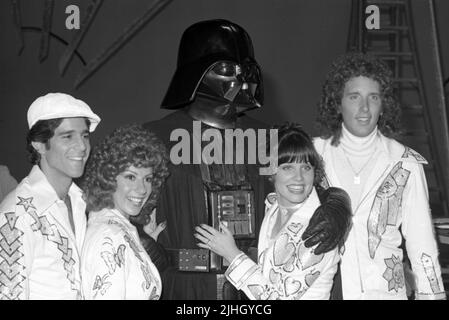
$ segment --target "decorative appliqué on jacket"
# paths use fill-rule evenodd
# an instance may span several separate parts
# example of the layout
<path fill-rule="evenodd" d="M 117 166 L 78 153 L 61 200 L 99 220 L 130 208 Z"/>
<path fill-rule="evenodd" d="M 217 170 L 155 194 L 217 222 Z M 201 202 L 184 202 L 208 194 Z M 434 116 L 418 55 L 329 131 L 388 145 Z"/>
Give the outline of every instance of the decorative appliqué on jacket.
<path fill-rule="evenodd" d="M 409 178 L 410 172 L 402 167 L 402 162 L 398 162 L 384 180 L 377 191 L 367 222 L 368 234 L 368 245 L 370 257 L 374 258 L 377 249 L 380 243 L 382 235 L 385 233 L 387 225 L 396 226 L 401 207 L 403 192 Z"/>
<path fill-rule="evenodd" d="M 288 230 L 296 236 L 300 231 L 303 227 L 304 226 L 300 223 L 299 222 L 297 223 L 291 222 L 287 227 Z"/>
<path fill-rule="evenodd" d="M 283 232 L 276 241 L 274 245 L 273 258 L 273 262 L 275 267 L 281 267 L 284 271 L 288 272 L 292 272 L 294 268 L 294 265 L 296 253 L 295 254 L 296 249 L 295 244 L 289 240 L 289 235 Z"/>
<path fill-rule="evenodd" d="M 113 240 L 109 237 L 105 237 L 102 245 L 102 249 L 100 255 L 108 269 L 108 272 L 102 276 L 96 275 L 95 281 L 93 286 L 94 296 L 95 299 L 98 294 L 104 295 L 108 289 L 112 284 L 111 282 L 107 281 L 110 275 L 113 275 L 117 269 L 122 267 L 125 263 L 125 253 L 126 247 L 124 244 L 120 244 L 116 251 L 114 247 Z"/>
<path fill-rule="evenodd" d="M 297 264 L 298 268 L 304 270 L 314 266 L 318 264 L 323 260 L 324 256 L 324 254 L 322 254 L 316 255 L 310 248 L 306 248 L 303 242 L 301 242 L 298 246 L 297 253 L 298 261 L 297 259 Z"/>
<path fill-rule="evenodd" d="M 383 259 L 387 267 L 383 274 L 383 278 L 388 282 L 388 291 L 395 290 L 397 293 L 399 289 L 404 287 L 404 274 L 402 262 L 400 260 L 398 256 L 397 258 L 394 254 L 389 258 Z"/>
<path fill-rule="evenodd" d="M 21 250 L 23 244 L 21 239 L 23 232 L 17 228 L 16 229 L 17 216 L 15 212 L 9 212 L 3 214 L 7 221 L 0 227 L 0 299 L 17 300 L 23 291 L 23 282 L 26 278 L 21 274 L 25 268 L 20 262 L 20 260 L 23 256 L 23 252 Z"/>
<path fill-rule="evenodd" d="M 248 288 L 251 292 L 257 301 L 258 300 L 278 300 L 280 296 L 279 295 L 278 291 L 276 291 L 272 288 L 268 286 L 256 285 L 249 285 Z"/>
<path fill-rule="evenodd" d="M 250 289 L 255 296 L 264 299 L 275 299 L 281 296 L 292 297 L 298 300 L 321 274 L 313 268 L 323 260 L 324 254 L 316 255 L 313 253 L 313 249 L 306 248 L 302 242 L 295 238 L 299 237 L 302 224 L 292 222 L 287 227 L 287 232 L 281 234 L 274 244 L 273 253 L 273 265 L 269 273 L 270 282 L 275 285 L 275 291 L 259 286 L 254 286 Z M 309 273 L 302 279 L 297 279 L 289 275 L 296 269 L 304 270 L 311 268 Z"/>
<path fill-rule="evenodd" d="M 158 300 L 160 299 L 160 295 L 157 294 L 157 290 L 156 286 L 154 286 L 151 293 L 149 298 L 147 299 L 150 300 Z"/>
<path fill-rule="evenodd" d="M 149 266 L 147 261 L 143 262 L 145 263 L 141 263 L 140 267 L 142 272 L 145 279 L 145 280 L 142 284 L 142 288 L 144 291 L 149 289 L 151 286 L 151 284 L 157 282 L 157 280 L 153 277 Z M 160 296 L 155 294 L 156 290 L 156 286 L 154 286 L 150 295 L 150 300 L 158 300 Z"/>
<path fill-rule="evenodd" d="M 116 251 L 114 250 L 112 239 L 108 237 L 106 237 L 102 247 L 106 249 L 100 253 L 101 257 L 105 263 L 108 268 L 109 275 L 112 275 L 115 271 L 117 267 L 121 267 L 125 262 L 124 256 L 126 247 L 123 243 L 119 245 Z"/>
<path fill-rule="evenodd" d="M 73 249 L 69 246 L 69 242 L 68 238 L 61 235 L 57 226 L 50 223 L 46 216 L 39 217 L 34 209 L 36 209 L 32 203 L 33 197 L 27 198 L 18 197 L 20 201 L 16 205 L 22 205 L 27 213 L 33 218 L 34 222 L 31 227 L 34 232 L 39 232 L 50 241 L 56 244 L 58 249 L 62 254 L 63 265 L 66 272 L 66 275 L 71 285 L 71 289 L 77 292 L 77 295 L 80 299 L 82 296 L 79 289 L 80 285 L 77 282 L 75 274 L 74 266 L 76 262 L 73 258 Z"/>
<path fill-rule="evenodd" d="M 138 246 L 134 239 L 128 232 L 124 226 L 112 220 L 108 223 L 118 225 L 124 233 L 124 239 L 128 244 L 133 252 L 135 256 L 140 262 L 140 268 L 145 280 L 141 283 L 142 290 L 146 291 L 150 288 L 153 283 L 157 283 L 158 281 L 152 274 L 148 262 L 144 260 L 141 256 L 140 252 L 142 252 Z M 156 293 L 157 291 L 156 284 L 151 291 L 149 299 L 152 300 L 157 300 L 161 297 Z"/>
<path fill-rule="evenodd" d="M 423 253 L 421 257 L 421 262 L 430 285 L 431 289 L 434 294 L 437 293 L 441 293 L 442 291 L 440 288 L 437 277 L 434 264 L 430 255 Z"/>
<path fill-rule="evenodd" d="M 134 254 L 138 259 L 139 261 L 143 262 L 143 260 L 141 256 L 140 257 L 140 252 L 141 252 L 134 240 L 133 240 L 131 236 L 126 233 L 125 232 L 124 238 L 127 243 L 128 243 Z"/>
<path fill-rule="evenodd" d="M 106 274 L 101 277 L 98 275 L 96 276 L 95 281 L 93 287 L 94 294 L 94 298 L 96 298 L 97 294 L 99 293 L 102 295 L 104 295 L 109 287 L 113 284 L 112 283 L 106 280 L 109 278 L 109 274 Z"/>
<path fill-rule="evenodd" d="M 406 159 L 409 158 L 413 158 L 419 163 L 427 163 L 427 161 L 424 157 L 414 150 L 408 147 L 405 147 L 405 150 L 402 156 L 402 158 Z"/>
<path fill-rule="evenodd" d="M 36 209 L 32 203 L 33 197 L 25 198 L 23 198 L 19 196 L 18 195 L 19 201 L 16 205 L 21 205 L 23 206 L 25 211 L 26 211 L 27 213 L 29 208 Z"/>

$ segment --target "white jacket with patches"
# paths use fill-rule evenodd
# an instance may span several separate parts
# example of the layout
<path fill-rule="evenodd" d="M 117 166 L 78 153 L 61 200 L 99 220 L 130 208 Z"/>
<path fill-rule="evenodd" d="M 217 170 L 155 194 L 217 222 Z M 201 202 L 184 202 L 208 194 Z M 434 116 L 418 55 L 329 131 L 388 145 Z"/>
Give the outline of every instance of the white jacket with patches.
<path fill-rule="evenodd" d="M 310 219 L 320 203 L 316 192 L 314 188 L 310 196 L 299 206 L 276 236 L 272 234 L 278 215 L 282 214 L 274 193 L 267 196 L 265 214 L 259 235 L 258 252 L 258 263 L 253 262 L 249 257 L 242 253 L 232 261 L 225 274 L 228 280 L 238 289 L 242 289 L 250 299 L 265 300 L 281 299 L 285 300 L 308 299 L 329 299 L 331 289 L 339 260 L 337 248 L 325 254 L 315 255 L 312 248 L 308 249 L 304 246 L 301 236 L 307 227 Z"/>
<path fill-rule="evenodd" d="M 353 225 L 346 242 L 341 262 L 341 270 L 343 294 L 344 299 L 407 299 L 402 261 L 403 252 L 400 246 L 404 237 L 407 252 L 414 274 L 417 299 L 440 299 L 445 297 L 439 261 L 437 244 L 435 239 L 430 210 L 427 184 L 422 164 L 427 164 L 426 160 L 416 152 L 392 139 L 387 138 L 379 132 L 380 154 L 362 191 L 360 202 L 353 213 Z M 323 158 L 329 186 L 342 187 L 337 174 L 339 164 L 332 155 L 338 147 L 331 146 L 331 139 L 315 138 L 314 143 L 318 152 Z"/>
<path fill-rule="evenodd" d="M 84 247 L 82 251 L 82 268 L 83 286 L 86 299 L 106 300 L 156 300 L 160 298 L 162 286 L 159 272 L 141 244 L 136 228 L 121 214 L 115 209 L 109 209 L 105 208 L 97 212 L 90 212 Z"/>
<path fill-rule="evenodd" d="M 68 193 L 71 199 L 72 210 L 75 229 L 75 234 L 71 228 L 66 205 L 58 196 L 38 166 L 34 166 L 28 176 L 23 179 L 16 189 L 9 194 L 0 205 L 0 299 L 82 299 L 82 292 L 80 274 L 80 253 L 84 239 L 86 226 L 85 203 L 82 199 L 82 192 L 73 182 Z"/>

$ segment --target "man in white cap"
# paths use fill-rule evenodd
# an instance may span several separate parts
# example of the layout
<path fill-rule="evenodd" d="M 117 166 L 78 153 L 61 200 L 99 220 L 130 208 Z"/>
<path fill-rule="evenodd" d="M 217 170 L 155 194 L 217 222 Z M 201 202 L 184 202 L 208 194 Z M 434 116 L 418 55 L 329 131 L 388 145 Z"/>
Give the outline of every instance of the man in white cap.
<path fill-rule="evenodd" d="M 89 133 L 94 131 L 101 119 L 84 102 L 64 93 L 50 93 L 36 99 L 30 106 L 27 114 L 29 129 L 27 137 L 27 148 L 30 153 L 30 159 L 34 166 L 28 176 L 24 178 L 14 191 L 9 194 L 0 205 L 0 299 L 82 299 L 79 253 L 82 247 L 86 228 L 85 203 L 82 198 L 82 191 L 73 183 L 73 179 L 81 176 L 90 151 Z"/>

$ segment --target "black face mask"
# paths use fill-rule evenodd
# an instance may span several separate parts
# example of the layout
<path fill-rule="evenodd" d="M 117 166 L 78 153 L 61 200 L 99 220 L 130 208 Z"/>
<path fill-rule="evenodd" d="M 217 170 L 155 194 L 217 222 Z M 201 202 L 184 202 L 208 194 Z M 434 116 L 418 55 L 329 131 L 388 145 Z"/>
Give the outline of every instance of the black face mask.
<path fill-rule="evenodd" d="M 211 66 L 203 78 L 197 91 L 197 94 L 209 97 L 224 104 L 232 104 L 238 113 L 262 106 L 257 99 L 257 91 L 261 81 L 259 70 L 256 64 L 246 64 L 240 65 L 236 63 L 228 61 L 220 61 Z"/>

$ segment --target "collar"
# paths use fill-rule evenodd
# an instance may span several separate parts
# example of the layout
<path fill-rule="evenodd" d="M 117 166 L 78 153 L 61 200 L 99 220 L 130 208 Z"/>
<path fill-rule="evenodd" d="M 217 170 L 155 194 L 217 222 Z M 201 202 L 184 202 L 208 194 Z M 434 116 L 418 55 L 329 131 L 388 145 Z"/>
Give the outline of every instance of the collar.
<path fill-rule="evenodd" d="M 405 146 L 394 139 L 388 138 L 383 135 L 378 129 L 376 135 L 379 137 L 378 144 L 380 151 L 384 153 L 384 155 L 388 161 L 393 162 L 401 161 L 415 163 L 424 164 L 428 164 L 427 160 L 417 152 L 409 147 Z M 325 139 L 318 137 L 313 139 L 315 147 L 320 155 L 322 155 L 325 159 L 329 156 L 328 152 L 336 147 L 331 145 L 332 138 Z"/>
<path fill-rule="evenodd" d="M 117 209 L 113 208 L 104 208 L 99 211 L 91 211 L 89 214 L 89 223 L 97 223 L 109 220 L 111 220 L 111 219 L 127 226 L 132 226 L 132 225 L 129 220 L 124 217 Z"/>
<path fill-rule="evenodd" d="M 38 213 L 44 211 L 54 203 L 58 201 L 64 201 L 58 197 L 56 192 L 47 179 L 45 175 L 41 170 L 38 165 L 34 165 L 30 173 L 27 178 L 30 188 L 30 193 L 33 197 L 33 201 Z M 76 184 L 72 182 L 68 193 L 73 200 L 77 199 L 82 197 L 82 192 L 80 188 Z"/>
<path fill-rule="evenodd" d="M 298 214 L 300 211 L 300 217 L 307 219 L 311 218 L 316 208 L 320 206 L 320 202 L 315 188 L 313 188 L 311 193 L 305 201 L 292 207 L 288 208 L 289 211 L 292 210 L 294 211 L 292 216 Z M 270 193 L 267 197 L 265 201 L 266 207 L 271 213 L 275 212 L 277 208 L 281 209 L 281 208 L 278 202 L 278 197 L 276 193 Z"/>
<path fill-rule="evenodd" d="M 340 139 L 340 143 L 342 148 L 348 155 L 362 157 L 370 155 L 374 152 L 377 146 L 379 139 L 377 125 L 375 128 L 368 136 L 364 137 L 359 137 L 352 134 L 346 127 L 342 122 L 342 134 Z"/>
<path fill-rule="evenodd" d="M 394 139 L 389 138 L 385 137 L 379 130 L 378 135 L 379 135 L 383 150 L 387 155 L 392 162 L 402 161 L 411 163 L 424 164 L 428 164 L 427 160 L 417 152 L 411 148 L 403 145 Z"/>

